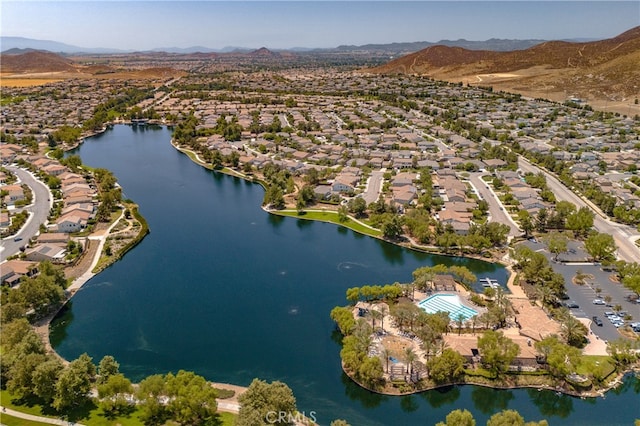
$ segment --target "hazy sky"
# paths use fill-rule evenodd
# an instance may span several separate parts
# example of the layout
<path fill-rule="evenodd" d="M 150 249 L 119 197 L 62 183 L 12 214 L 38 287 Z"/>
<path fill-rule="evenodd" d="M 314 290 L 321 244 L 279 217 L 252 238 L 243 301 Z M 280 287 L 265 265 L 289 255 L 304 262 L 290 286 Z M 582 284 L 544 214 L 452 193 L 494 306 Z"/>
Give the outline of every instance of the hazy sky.
<path fill-rule="evenodd" d="M 536 39 L 609 38 L 640 24 L 640 1 L 570 1 L 566 2 L 548 1 L 527 2 L 523 1 L 420 1 L 398 2 L 368 1 L 195 1 L 78 1 L 62 2 L 10 1 L 0 0 L 1 35 L 58 41 L 82 47 L 99 47 L 140 50 L 161 47 L 186 47 L 198 45 L 213 48 L 232 46 L 255 48 L 334 47 L 343 44 L 381 43 L 451 39 L 483 40 L 493 38 Z"/>

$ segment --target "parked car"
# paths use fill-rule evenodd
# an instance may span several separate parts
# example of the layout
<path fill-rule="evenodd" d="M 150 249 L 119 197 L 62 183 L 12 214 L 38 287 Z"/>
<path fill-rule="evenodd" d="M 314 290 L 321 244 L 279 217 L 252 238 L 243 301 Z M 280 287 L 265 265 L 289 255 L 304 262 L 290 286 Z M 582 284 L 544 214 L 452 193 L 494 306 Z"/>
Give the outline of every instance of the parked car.
<path fill-rule="evenodd" d="M 598 319 L 600 318 L 596 316 L 593 316 L 593 322 L 598 326 L 603 326 L 603 324 L 602 320 Z"/>
<path fill-rule="evenodd" d="M 594 299 L 593 302 L 593 304 L 598 305 L 604 305 L 606 304 L 604 300 L 600 299 Z"/>
<path fill-rule="evenodd" d="M 572 301 L 570 301 L 565 303 L 565 306 L 570 309 L 578 309 L 579 307 L 579 306 L 576 302 Z"/>

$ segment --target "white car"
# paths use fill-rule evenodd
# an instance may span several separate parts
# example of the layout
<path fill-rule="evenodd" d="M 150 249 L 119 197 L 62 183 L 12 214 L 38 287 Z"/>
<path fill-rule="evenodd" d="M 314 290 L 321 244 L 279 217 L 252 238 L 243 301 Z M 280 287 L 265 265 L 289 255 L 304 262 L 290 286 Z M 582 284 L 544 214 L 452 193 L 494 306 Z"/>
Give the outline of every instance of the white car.
<path fill-rule="evenodd" d="M 605 301 L 601 299 L 594 299 L 593 302 L 594 305 L 605 305 Z"/>

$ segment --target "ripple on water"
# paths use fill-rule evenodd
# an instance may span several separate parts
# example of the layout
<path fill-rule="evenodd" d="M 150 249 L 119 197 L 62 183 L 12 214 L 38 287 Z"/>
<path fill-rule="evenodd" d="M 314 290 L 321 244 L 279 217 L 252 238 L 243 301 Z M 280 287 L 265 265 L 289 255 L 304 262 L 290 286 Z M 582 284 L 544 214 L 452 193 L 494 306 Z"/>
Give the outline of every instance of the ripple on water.
<path fill-rule="evenodd" d="M 337 266 L 337 270 L 342 272 L 360 268 L 364 269 L 369 267 L 366 265 L 361 263 L 353 262 L 345 261 L 347 262 L 340 262 Z"/>

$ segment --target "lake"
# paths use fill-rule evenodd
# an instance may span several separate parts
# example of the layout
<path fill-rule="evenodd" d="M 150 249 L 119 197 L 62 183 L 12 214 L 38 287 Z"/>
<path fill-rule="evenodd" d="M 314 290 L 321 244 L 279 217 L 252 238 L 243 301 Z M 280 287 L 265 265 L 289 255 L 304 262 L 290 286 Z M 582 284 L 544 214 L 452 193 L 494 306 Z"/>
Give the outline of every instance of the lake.
<path fill-rule="evenodd" d="M 551 424 L 629 424 L 640 415 L 638 400 L 640 380 L 630 377 L 618 391 L 608 393 L 606 399 L 577 399 L 547 391 L 527 390 L 500 391 L 473 386 L 453 387 L 402 398 L 377 395 L 357 387 L 340 371 L 340 337 L 328 315 L 333 306 L 346 304 L 345 291 L 348 287 L 410 281 L 413 269 L 439 263 L 466 265 L 479 277 L 490 277 L 503 282 L 508 278 L 504 267 L 471 259 L 442 257 L 411 251 L 334 225 L 268 215 L 260 207 L 264 192 L 259 185 L 203 169 L 170 145 L 171 132 L 168 128 L 118 125 L 98 136 L 89 139 L 76 151 L 86 165 L 110 169 L 123 187 L 124 196 L 137 202 L 150 227 L 150 234 L 125 257 L 89 281 L 52 325 L 51 336 L 53 345 L 62 356 L 71 360 L 86 351 L 97 363 L 105 354 L 113 355 L 121 365 L 121 370 L 135 382 L 151 374 L 185 369 L 194 371 L 212 381 L 249 385 L 253 378 L 284 381 L 293 389 L 300 411 L 313 412 L 323 426 L 340 417 L 355 425 L 388 425 L 435 424 L 454 408 L 469 408 L 480 425 L 498 409 L 515 408 L 528 420 L 548 419 Z"/>

